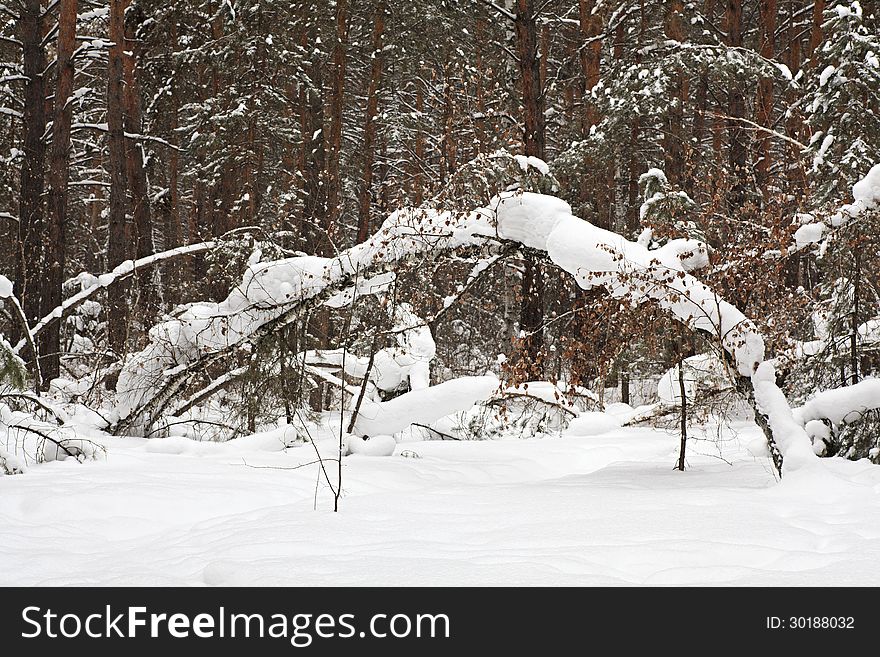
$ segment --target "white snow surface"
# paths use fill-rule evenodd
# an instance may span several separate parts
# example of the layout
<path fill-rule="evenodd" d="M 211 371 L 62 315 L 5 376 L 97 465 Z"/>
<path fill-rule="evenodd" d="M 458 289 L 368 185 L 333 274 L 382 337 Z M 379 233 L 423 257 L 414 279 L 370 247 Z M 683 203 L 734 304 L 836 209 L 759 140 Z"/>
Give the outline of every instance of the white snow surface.
<path fill-rule="evenodd" d="M 673 471 L 678 438 L 674 432 L 637 428 L 616 429 L 598 436 L 468 442 L 446 441 L 400 443 L 396 455 L 384 458 L 346 457 L 343 461 L 344 492 L 339 513 L 333 513 L 330 491 L 320 482 L 314 510 L 317 464 L 295 470 L 260 469 L 250 466 L 292 467 L 315 460 L 311 444 L 284 449 L 280 435 L 270 433 L 223 443 L 201 443 L 183 439 L 111 438 L 108 461 L 78 463 L 71 459 L 30 468 L 26 475 L 0 477 L 0 585 L 273 585 L 769 585 L 773 586 L 880 585 L 880 469 L 867 463 L 828 458 L 825 469 L 793 471 L 777 484 L 766 459 L 753 457 L 738 445 L 761 439 L 755 426 L 743 424 L 726 433 L 720 452 L 706 439 L 692 445 L 686 472 Z M 332 440 L 318 441 L 327 456 L 334 455 Z"/>
<path fill-rule="evenodd" d="M 564 432 L 564 436 L 590 436 L 603 434 L 620 428 L 621 422 L 613 415 L 601 412 L 584 412 L 570 422 L 567 428 Z"/>

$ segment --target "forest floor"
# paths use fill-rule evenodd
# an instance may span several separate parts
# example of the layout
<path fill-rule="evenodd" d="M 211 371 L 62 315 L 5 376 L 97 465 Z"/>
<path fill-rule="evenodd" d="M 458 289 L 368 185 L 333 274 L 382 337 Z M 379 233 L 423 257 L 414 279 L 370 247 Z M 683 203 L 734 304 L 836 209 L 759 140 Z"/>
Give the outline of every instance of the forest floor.
<path fill-rule="evenodd" d="M 692 444 L 686 472 L 674 471 L 679 438 L 672 432 L 645 428 L 618 429 L 601 435 L 465 442 L 443 441 L 401 443 L 393 457 L 349 456 L 343 460 L 344 493 L 338 513 L 332 513 L 332 497 L 315 464 L 293 470 L 284 469 L 315 460 L 312 445 L 283 449 L 277 431 L 220 444 L 173 438 L 161 440 L 109 439 L 107 460 L 82 464 L 70 460 L 34 466 L 24 475 L 0 477 L 0 585 L 879 585 L 880 576 L 880 468 L 864 462 L 825 459 L 817 469 L 790 473 L 778 484 L 766 458 L 757 458 L 741 447 L 757 436 L 755 427 L 742 422 L 718 436 L 711 430 Z M 330 439 L 320 444 L 329 457 Z"/>

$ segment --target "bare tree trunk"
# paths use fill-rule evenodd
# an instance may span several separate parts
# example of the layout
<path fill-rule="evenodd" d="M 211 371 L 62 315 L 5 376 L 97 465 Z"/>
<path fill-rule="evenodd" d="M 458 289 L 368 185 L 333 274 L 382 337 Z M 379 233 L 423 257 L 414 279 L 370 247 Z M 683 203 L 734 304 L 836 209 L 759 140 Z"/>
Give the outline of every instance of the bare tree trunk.
<path fill-rule="evenodd" d="M 760 0 L 760 55 L 769 60 L 774 59 L 777 4 L 776 0 Z M 757 123 L 762 126 L 770 127 L 772 123 L 773 95 L 773 79 L 766 77 L 760 77 L 756 102 Z M 766 199 L 767 189 L 771 165 L 771 142 L 770 135 L 765 133 L 760 136 L 758 146 L 756 170 L 758 182 Z"/>
<path fill-rule="evenodd" d="M 326 168 L 326 152 L 324 144 L 324 81 L 323 64 L 316 52 L 313 56 L 309 71 L 309 87 L 306 93 L 306 108 L 308 131 L 304 136 L 306 146 L 304 175 L 305 179 L 305 206 L 303 216 L 305 230 L 303 235 L 307 250 L 313 253 L 322 253 L 329 247 L 326 243 L 327 215 L 327 188 L 323 179 Z M 314 45 L 317 38 L 316 32 L 310 40 Z"/>
<path fill-rule="evenodd" d="M 183 234 L 181 218 L 179 180 L 180 168 L 180 157 L 177 149 L 173 148 L 169 150 L 168 197 L 168 208 L 163 226 L 164 232 L 164 249 L 171 249 L 183 244 Z M 178 263 L 170 263 L 163 270 L 164 278 L 169 281 L 178 281 L 178 285 L 169 285 L 166 290 L 166 302 L 173 306 L 182 298 L 182 286 L 189 282 L 188 277 L 189 268 L 181 268 Z M 176 82 L 176 76 L 172 76 L 169 101 L 169 133 L 171 143 L 176 146 L 178 142 L 177 134 L 178 122 L 178 88 Z M 177 23 L 172 20 L 170 28 L 171 49 L 176 53 L 178 49 Z"/>
<path fill-rule="evenodd" d="M 596 0 L 579 0 L 579 27 L 583 39 L 592 41 L 580 47 L 580 60 L 584 84 L 584 133 L 588 132 L 591 127 L 597 124 L 599 119 L 596 107 L 589 97 L 591 91 L 599 81 L 600 71 L 602 41 L 598 38 L 602 31 L 603 27 L 601 16 L 593 13 L 596 5 Z"/>
<path fill-rule="evenodd" d="M 340 157 L 343 127 L 344 96 L 348 41 L 348 0 L 336 0 L 336 42 L 333 52 L 333 77 L 330 102 L 330 107 L 327 170 L 328 219 L 329 231 L 335 231 L 341 209 Z"/>
<path fill-rule="evenodd" d="M 540 60 L 538 50 L 536 17 L 532 0 L 517 0 L 515 19 L 515 29 L 522 97 L 524 130 L 523 141 L 525 155 L 545 159 L 545 130 L 543 89 L 540 84 Z M 544 278 L 539 264 L 527 253 L 524 258 L 524 266 L 520 315 L 520 329 L 528 335 L 525 346 L 526 353 L 538 372 L 542 369 L 538 361 L 539 355 L 544 345 L 543 334 L 544 300 Z"/>
<path fill-rule="evenodd" d="M 665 163 L 666 174 L 673 185 L 679 186 L 683 183 L 684 169 L 684 146 L 683 125 L 684 109 L 688 92 L 686 76 L 682 70 L 678 69 L 675 74 L 673 86 L 673 96 L 670 100 L 670 106 L 667 118 L 667 126 L 664 139 Z M 682 13 L 684 8 L 683 0 L 673 0 L 669 5 L 669 11 L 666 18 L 666 34 L 670 39 L 680 42 L 684 40 L 683 19 Z"/>
<path fill-rule="evenodd" d="M 861 247 L 857 244 L 854 248 L 853 287 L 853 311 L 851 317 L 850 360 L 851 374 L 851 385 L 859 382 L 858 334 L 859 324 L 859 302 L 861 282 Z"/>
<path fill-rule="evenodd" d="M 414 200 L 413 201 L 416 207 L 420 206 L 424 200 L 425 194 L 425 188 L 424 177 L 422 168 L 425 155 L 425 146 L 426 138 L 424 132 L 420 127 L 417 132 L 415 138 L 415 155 L 413 185 Z M 416 110 L 421 114 L 424 110 L 424 92 L 420 83 L 416 93 Z"/>
<path fill-rule="evenodd" d="M 27 321 L 33 324 L 41 315 L 41 277 L 45 274 L 43 249 L 44 233 L 44 211 L 42 198 L 45 186 L 44 167 L 46 150 L 43 138 L 46 128 L 44 72 L 46 68 L 46 58 L 43 43 L 43 25 L 41 4 L 39 0 L 26 0 L 21 4 L 18 30 L 23 52 L 23 73 L 27 79 L 22 117 L 24 134 L 23 147 L 23 159 L 20 176 L 19 217 L 18 243 L 16 247 L 16 294 L 21 299 Z"/>
<path fill-rule="evenodd" d="M 66 254 L 66 233 L 70 144 L 72 111 L 68 101 L 72 97 L 74 74 L 73 52 L 75 48 L 77 9 L 77 0 L 60 0 L 56 49 L 56 86 L 49 173 L 49 219 L 45 244 L 47 267 L 44 277 L 44 286 L 41 312 L 44 316 L 61 304 Z M 39 350 L 41 354 L 41 368 L 44 386 L 60 375 L 60 323 L 55 323 L 41 336 Z"/>
<path fill-rule="evenodd" d="M 131 226 L 126 215 L 127 163 L 124 130 L 124 59 L 125 39 L 124 14 L 131 0 L 110 0 L 109 37 L 113 44 L 110 48 L 108 61 L 107 112 L 110 186 L 109 199 L 108 264 L 112 269 L 130 257 Z M 124 353 L 129 316 L 128 298 L 129 283 L 125 281 L 108 300 L 107 326 L 109 347 L 119 354 Z"/>
<path fill-rule="evenodd" d="M 733 80 L 728 91 L 728 114 L 729 118 L 727 122 L 728 144 L 728 165 L 732 183 L 728 202 L 731 208 L 739 209 L 745 202 L 747 153 L 745 134 L 742 123 L 738 119 L 743 118 L 745 109 L 744 96 L 741 81 Z M 728 0 L 725 18 L 729 47 L 741 47 L 743 43 L 742 18 L 743 0 Z"/>
<path fill-rule="evenodd" d="M 373 166 L 375 158 L 376 122 L 378 111 L 378 94 L 383 68 L 384 57 L 382 52 L 385 26 L 385 16 L 387 9 L 385 0 L 376 0 L 374 14 L 374 26 L 372 40 L 372 51 L 369 83 L 367 93 L 367 103 L 365 121 L 363 151 L 364 158 L 362 182 L 359 194 L 359 204 L 357 242 L 364 242 L 370 234 L 372 196 Z"/>
<path fill-rule="evenodd" d="M 685 360 L 683 356 L 679 362 L 678 381 L 681 400 L 680 435 L 680 449 L 677 469 L 681 471 L 685 471 L 685 462 L 687 438 L 687 405 L 686 390 L 684 374 L 684 366 Z"/>
<path fill-rule="evenodd" d="M 536 17 L 532 0 L 517 0 L 517 9 L 515 27 L 521 84 L 524 127 L 523 141 L 525 154 L 543 159 L 545 156 L 545 128 L 543 91 L 540 85 L 540 59 L 538 50 Z"/>
<path fill-rule="evenodd" d="M 452 85 L 453 75 L 450 70 L 450 63 L 446 62 L 443 68 L 443 81 L 444 85 L 443 96 L 443 133 L 441 145 L 440 180 L 441 185 L 445 185 L 454 173 L 456 166 L 456 151 L 453 133 L 455 114 L 455 91 Z"/>
<path fill-rule="evenodd" d="M 814 0 L 813 6 L 812 25 L 809 43 L 807 56 L 811 58 L 816 50 L 824 39 L 822 25 L 824 20 L 823 16 L 826 5 L 826 0 Z"/>
<path fill-rule="evenodd" d="M 135 233 L 135 258 L 141 258 L 155 253 L 152 229 L 152 220 L 142 146 L 137 140 L 130 139 L 126 141 L 126 171 L 128 179 Z M 125 132 L 132 134 L 140 134 L 142 130 L 141 92 L 138 68 L 141 48 L 137 36 L 137 30 L 143 19 L 142 8 L 136 4 L 125 18 L 125 52 L 123 60 L 123 107 Z M 153 292 L 152 277 L 147 276 L 139 278 L 139 304 L 142 314 L 151 313 L 151 299 Z"/>

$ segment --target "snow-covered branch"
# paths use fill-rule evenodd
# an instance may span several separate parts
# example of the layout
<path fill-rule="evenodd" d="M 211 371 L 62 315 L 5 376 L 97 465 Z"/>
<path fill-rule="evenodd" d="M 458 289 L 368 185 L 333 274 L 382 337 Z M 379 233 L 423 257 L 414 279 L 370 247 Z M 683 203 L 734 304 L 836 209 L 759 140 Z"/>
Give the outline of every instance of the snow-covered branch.
<path fill-rule="evenodd" d="M 120 264 L 110 272 L 96 276 L 89 274 L 85 274 L 89 282 L 77 293 L 67 299 L 39 321 L 31 330 L 31 334 L 34 339 L 49 325 L 54 321 L 61 319 L 80 304 L 118 281 L 129 277 L 142 269 L 183 256 L 194 255 L 210 250 L 215 246 L 217 242 L 209 241 L 200 243 L 179 247 L 132 261 L 128 260 Z M 14 347 L 17 353 L 25 344 L 24 338 Z"/>
<path fill-rule="evenodd" d="M 129 430 L 152 421 L 193 372 L 202 368 L 201 360 L 216 360 L 240 343 L 263 337 L 359 281 L 396 269 L 417 256 L 437 256 L 494 242 L 498 250 L 511 243 L 546 253 L 554 264 L 573 276 L 582 288 L 601 286 L 613 296 L 637 303 L 654 302 L 690 329 L 712 336 L 745 386 L 767 426 L 768 437 L 793 468 L 814 457 L 808 436 L 792 417 L 789 406 L 776 384 L 773 365 L 765 361 L 764 342 L 753 321 L 688 272 L 701 265 L 700 243 L 680 240 L 654 251 L 573 216 L 567 202 L 541 194 L 513 192 L 496 197 L 488 206 L 466 214 L 406 209 L 393 213 L 373 237 L 331 258 L 303 256 L 252 265 L 226 301 L 192 305 L 174 319 L 152 328 L 149 345 L 123 365 L 117 388 L 122 430 Z"/>

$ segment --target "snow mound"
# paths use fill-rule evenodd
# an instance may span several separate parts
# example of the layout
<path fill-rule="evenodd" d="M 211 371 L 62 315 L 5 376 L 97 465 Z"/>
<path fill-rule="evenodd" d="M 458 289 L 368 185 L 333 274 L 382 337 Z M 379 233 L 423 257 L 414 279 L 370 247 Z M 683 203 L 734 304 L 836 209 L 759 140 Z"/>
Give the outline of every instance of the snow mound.
<path fill-rule="evenodd" d="M 402 431 L 414 423 L 429 425 L 439 419 L 450 414 L 468 409 L 477 402 L 490 398 L 499 385 L 498 379 L 492 376 L 458 378 L 427 388 L 412 391 L 385 402 L 375 402 L 364 400 L 356 420 L 353 433 L 360 436 L 389 435 Z"/>
<path fill-rule="evenodd" d="M 396 440 L 391 435 L 375 435 L 366 440 L 360 438 L 355 436 L 351 436 L 348 442 L 348 449 L 350 454 L 354 454 L 368 456 L 392 456 L 397 446 Z"/>
<path fill-rule="evenodd" d="M 572 420 L 563 435 L 570 436 L 588 436 L 599 435 L 621 428 L 621 423 L 617 418 L 609 414 L 600 412 L 585 412 Z"/>

